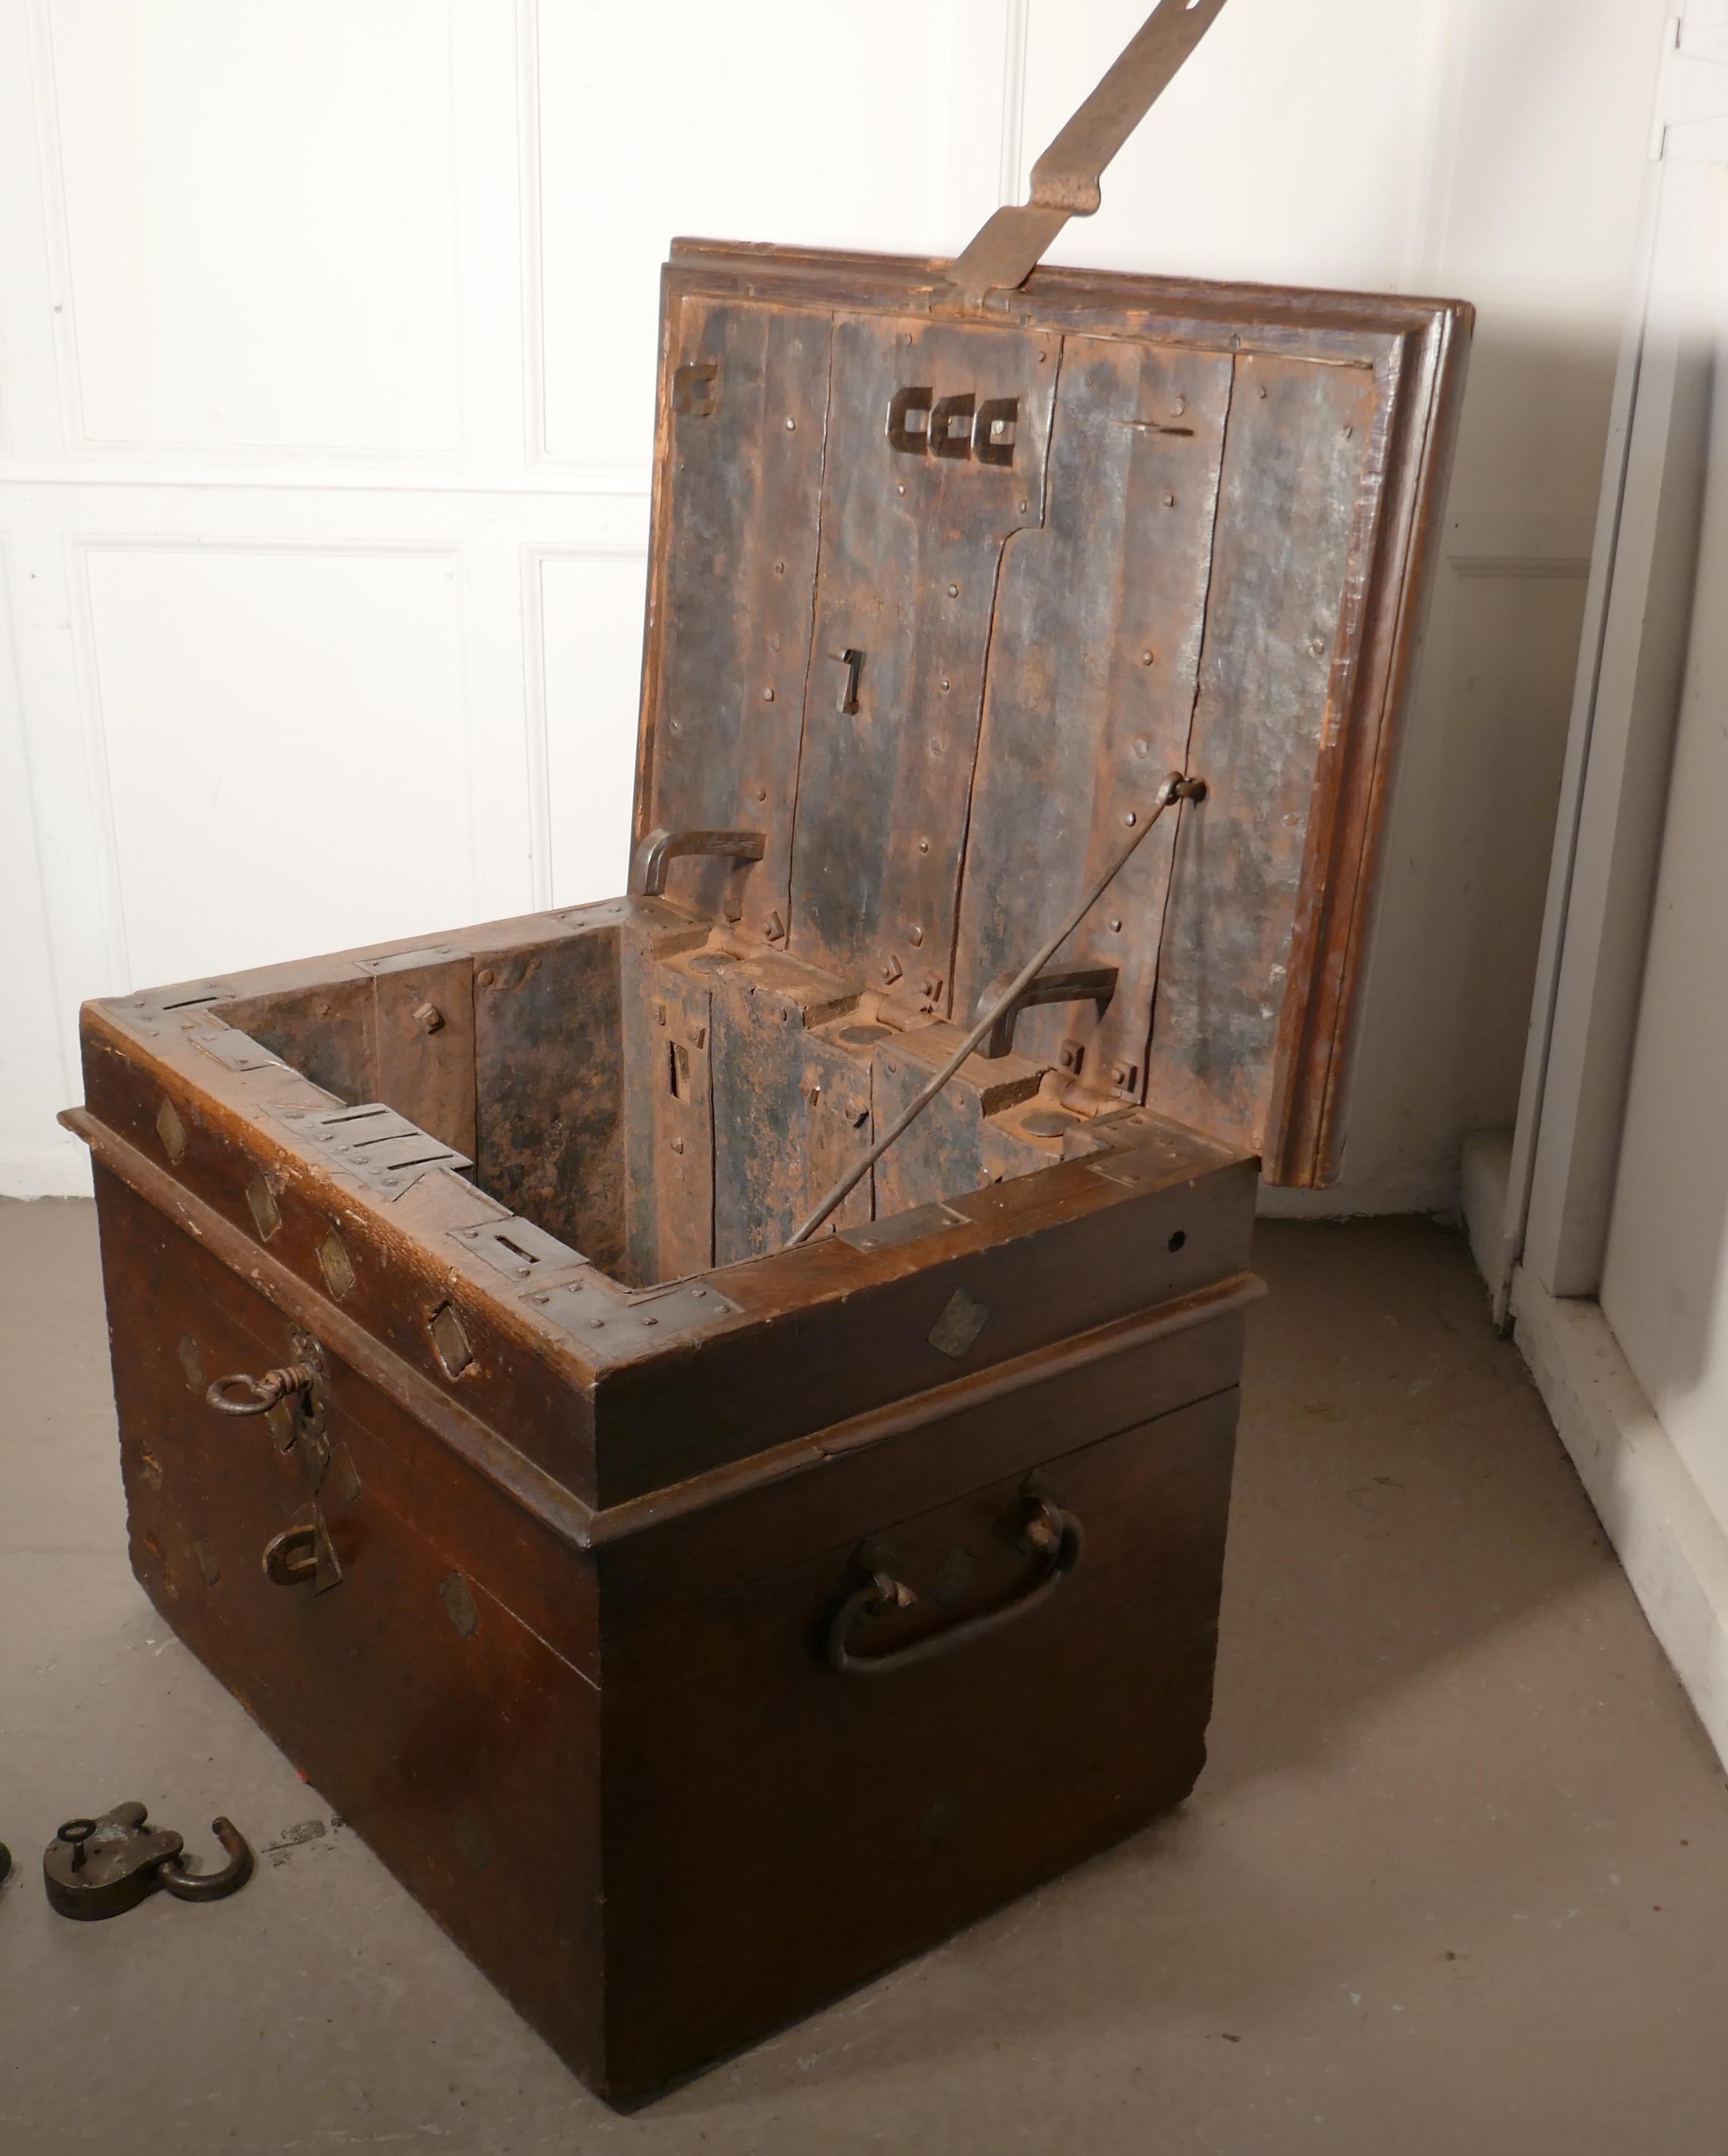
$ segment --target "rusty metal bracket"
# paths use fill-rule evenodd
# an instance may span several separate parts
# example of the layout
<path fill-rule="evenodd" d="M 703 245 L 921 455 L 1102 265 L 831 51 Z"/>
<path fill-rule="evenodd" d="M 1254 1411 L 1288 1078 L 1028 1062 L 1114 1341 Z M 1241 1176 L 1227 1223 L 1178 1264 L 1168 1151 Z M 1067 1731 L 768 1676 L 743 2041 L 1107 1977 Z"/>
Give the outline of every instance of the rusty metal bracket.
<path fill-rule="evenodd" d="M 1101 1016 L 1113 997 L 1119 978 L 1119 968 L 1106 965 L 1072 965 L 1045 968 L 1014 993 L 1016 975 L 1011 969 L 995 977 L 980 994 L 975 1010 L 975 1019 L 990 1011 L 994 1021 L 977 1053 L 988 1060 L 1001 1058 L 1011 1052 L 1016 1024 L 1022 1010 L 1038 1006 L 1087 1001 L 1096 1004 Z"/>
<path fill-rule="evenodd" d="M 260 1562 L 265 1578 L 273 1584 L 290 1588 L 310 1583 L 320 1596 L 342 1583 L 343 1573 L 322 1516 L 316 1504 L 307 1507 L 290 1527 L 273 1537 L 265 1546 Z"/>
<path fill-rule="evenodd" d="M 670 864 L 674 858 L 689 855 L 728 857 L 745 864 L 762 860 L 767 842 L 764 833 L 737 830 L 699 830 L 674 831 L 658 828 L 645 834 L 636 849 L 630 875 L 629 894 L 633 896 L 658 897 L 664 895 Z"/>
<path fill-rule="evenodd" d="M 998 208 L 949 269 L 947 281 L 967 305 L 980 306 L 991 291 L 1013 290 L 1021 285 L 1070 217 L 1094 213 L 1100 203 L 1100 177 L 1220 13 L 1225 0 L 1160 0 L 1160 3 L 1033 167 L 1029 202 Z"/>

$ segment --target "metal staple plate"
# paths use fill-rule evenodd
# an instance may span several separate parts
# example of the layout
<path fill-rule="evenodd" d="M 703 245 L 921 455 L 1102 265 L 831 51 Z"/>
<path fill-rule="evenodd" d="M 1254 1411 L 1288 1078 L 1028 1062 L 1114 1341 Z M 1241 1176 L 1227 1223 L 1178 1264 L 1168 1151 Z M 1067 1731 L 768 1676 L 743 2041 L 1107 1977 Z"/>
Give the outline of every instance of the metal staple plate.
<path fill-rule="evenodd" d="M 190 1035 L 194 1046 L 228 1068 L 240 1072 L 267 1068 L 288 1068 L 280 1059 L 244 1033 L 227 1026 L 213 1024 L 208 1029 L 193 1031 Z"/>
<path fill-rule="evenodd" d="M 117 999 L 109 1006 L 131 1027 L 152 1035 L 167 1030 L 188 1030 L 206 1022 L 208 1007 L 233 994 L 232 988 L 219 980 L 137 993 Z"/>
<path fill-rule="evenodd" d="M 945 1204 L 936 1202 L 905 1210 L 897 1214 L 841 1232 L 835 1239 L 863 1252 L 899 1246 L 950 1228 L 972 1225 L 967 1216 Z"/>
<path fill-rule="evenodd" d="M 365 958 L 354 961 L 359 970 L 372 975 L 403 971 L 423 970 L 466 954 L 455 945 L 445 944 L 421 947 L 376 958 Z"/>
<path fill-rule="evenodd" d="M 423 1131 L 383 1102 L 326 1109 L 273 1111 L 274 1117 L 372 1187 L 396 1199 L 430 1168 L 445 1167 L 458 1171 L 473 1167 L 472 1160 Z"/>
<path fill-rule="evenodd" d="M 621 1297 L 610 1282 L 594 1276 L 585 1281 L 564 1284 L 529 1295 L 528 1301 L 581 1342 L 585 1353 L 594 1358 L 613 1358 L 640 1353 L 701 1331 L 724 1318 L 738 1314 L 739 1306 L 711 1286 L 696 1281 L 630 1301 Z"/>
<path fill-rule="evenodd" d="M 450 1231 L 454 1239 L 500 1272 L 517 1280 L 528 1279 L 539 1272 L 556 1267 L 580 1265 L 587 1262 L 584 1255 L 523 1218 L 512 1215 Z"/>
<path fill-rule="evenodd" d="M 1168 1167 L 1159 1160 L 1131 1154 L 1113 1153 L 1085 1163 L 1089 1173 L 1106 1181 L 1128 1188 L 1154 1187 L 1170 1180 Z"/>

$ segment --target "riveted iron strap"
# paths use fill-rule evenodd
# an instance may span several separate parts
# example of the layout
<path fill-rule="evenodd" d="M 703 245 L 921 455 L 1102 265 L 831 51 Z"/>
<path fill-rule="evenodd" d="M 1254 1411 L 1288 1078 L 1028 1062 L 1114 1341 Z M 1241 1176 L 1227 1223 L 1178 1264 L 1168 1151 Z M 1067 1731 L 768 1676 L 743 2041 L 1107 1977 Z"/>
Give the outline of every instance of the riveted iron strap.
<path fill-rule="evenodd" d="M 1095 213 L 1100 203 L 1100 175 L 1185 62 L 1224 5 L 1224 0 L 1163 0 L 1033 167 L 1029 203 L 999 208 L 949 270 L 949 281 L 969 305 L 980 305 L 990 292 L 1021 286 L 1070 217 Z"/>

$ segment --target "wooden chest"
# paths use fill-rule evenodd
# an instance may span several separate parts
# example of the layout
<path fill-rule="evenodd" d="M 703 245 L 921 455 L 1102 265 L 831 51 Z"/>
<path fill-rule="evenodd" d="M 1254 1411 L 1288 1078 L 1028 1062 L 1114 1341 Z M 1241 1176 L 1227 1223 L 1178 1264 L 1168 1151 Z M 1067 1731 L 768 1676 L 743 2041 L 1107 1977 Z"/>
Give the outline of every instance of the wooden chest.
<path fill-rule="evenodd" d="M 134 1567 L 162 1614 L 452 1936 L 594 2088 L 627 2102 L 785 2022 L 1145 1821 L 1190 1789 L 1204 1758 L 1256 1181 L 1318 1184 L 1333 1173 L 1376 845 L 1468 326 L 1456 305 L 1041 270 L 1013 289 L 967 290 L 933 262 L 681 242 L 666 269 L 633 893 L 616 901 L 87 1005 L 85 1106 L 66 1118 L 94 1148 Z M 1206 781 L 1151 831 L 1039 983 L 807 1243 L 784 1248 L 800 1219 L 952 1055 L 979 1007 L 1075 907 L 1174 772 Z"/>

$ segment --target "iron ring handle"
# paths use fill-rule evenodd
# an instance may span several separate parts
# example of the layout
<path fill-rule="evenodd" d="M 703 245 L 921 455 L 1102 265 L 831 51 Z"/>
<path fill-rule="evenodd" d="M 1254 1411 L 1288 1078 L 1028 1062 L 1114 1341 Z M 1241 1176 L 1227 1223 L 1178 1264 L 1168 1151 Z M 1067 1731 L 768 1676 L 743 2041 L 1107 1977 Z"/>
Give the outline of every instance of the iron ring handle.
<path fill-rule="evenodd" d="M 317 1529 L 314 1525 L 299 1524 L 280 1532 L 269 1542 L 263 1553 L 262 1564 L 265 1577 L 272 1584 L 290 1587 L 316 1579 L 318 1565 Z"/>
<path fill-rule="evenodd" d="M 216 1871 L 198 1875 L 184 1870 L 183 1858 L 169 1858 L 157 1868 L 161 1887 L 172 1897 L 188 1902 L 209 1903 L 237 1892 L 252 1876 L 255 1861 L 250 1846 L 229 1819 L 219 1817 L 212 1821 L 212 1829 L 227 1855 L 227 1861 Z"/>
<path fill-rule="evenodd" d="M 854 1656 L 846 1644 L 849 1633 L 861 1620 L 910 1605 L 917 1598 L 913 1589 L 881 1572 L 841 1601 L 828 1625 L 823 1643 L 828 1666 L 842 1674 L 872 1676 L 935 1660 L 1026 1616 L 1047 1601 L 1082 1559 L 1084 1534 L 1079 1519 L 1047 1500 L 1034 1500 L 1026 1532 L 1028 1542 L 1045 1553 L 1046 1562 L 1039 1577 L 1025 1593 L 1000 1608 L 933 1634 L 908 1646 L 872 1656 Z"/>
<path fill-rule="evenodd" d="M 290 1394 L 307 1390 L 316 1383 L 316 1373 L 306 1364 L 296 1363 L 268 1370 L 257 1378 L 243 1373 L 220 1377 L 209 1383 L 205 1396 L 208 1406 L 229 1415 L 248 1416 L 264 1414 Z M 244 1388 L 244 1392 L 236 1395 L 230 1389 Z"/>

